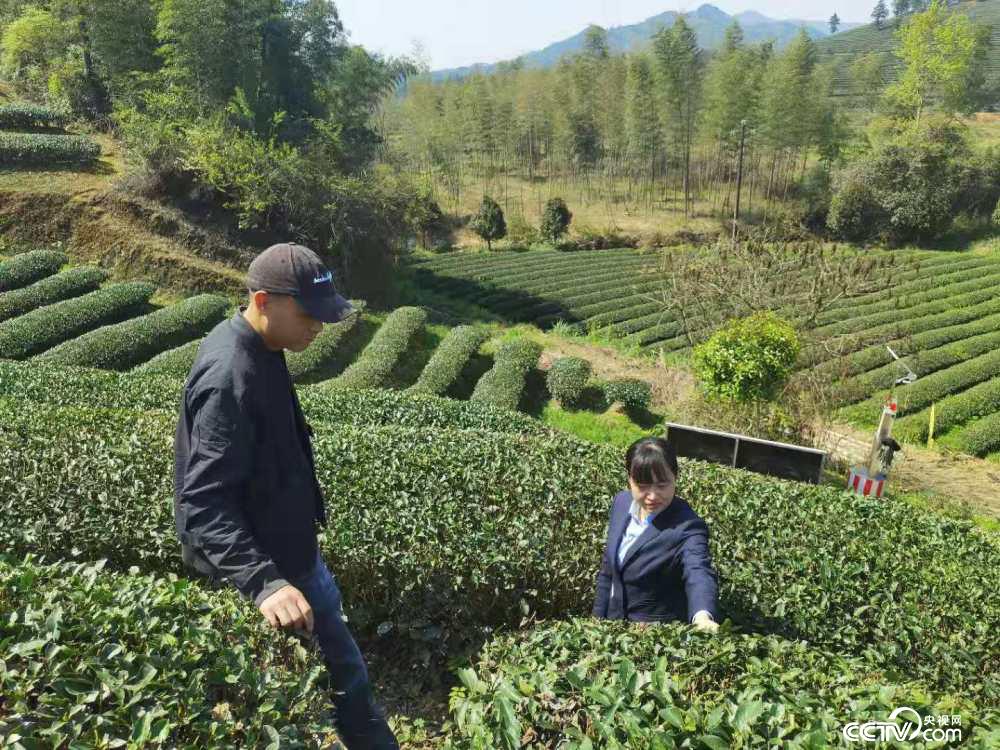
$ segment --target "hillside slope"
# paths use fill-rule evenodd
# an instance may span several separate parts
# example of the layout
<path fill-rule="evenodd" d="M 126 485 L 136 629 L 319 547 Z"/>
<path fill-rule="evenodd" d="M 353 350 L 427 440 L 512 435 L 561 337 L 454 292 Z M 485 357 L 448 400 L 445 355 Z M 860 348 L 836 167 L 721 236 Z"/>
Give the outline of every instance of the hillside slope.
<path fill-rule="evenodd" d="M 816 43 L 823 59 L 835 61 L 837 68 L 835 83 L 836 92 L 840 95 L 852 94 L 852 85 L 849 73 L 850 64 L 861 55 L 871 52 L 884 54 L 883 75 L 887 82 L 894 80 L 901 65 L 894 52 L 897 47 L 896 33 L 899 26 L 891 19 L 881 30 L 870 24 L 820 39 Z M 961 2 L 954 7 L 954 11 L 966 14 L 975 23 L 992 27 L 991 44 L 987 67 L 987 78 L 994 81 L 1000 79 L 1000 3 L 995 0 L 974 0 L 970 2 Z"/>

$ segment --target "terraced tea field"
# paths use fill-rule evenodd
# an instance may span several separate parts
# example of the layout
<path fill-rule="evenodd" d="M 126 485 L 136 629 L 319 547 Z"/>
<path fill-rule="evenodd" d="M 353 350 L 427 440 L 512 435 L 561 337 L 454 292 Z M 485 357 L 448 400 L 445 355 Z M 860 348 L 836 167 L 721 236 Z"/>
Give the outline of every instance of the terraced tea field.
<path fill-rule="evenodd" d="M 214 325 L 237 311 L 232 300 L 211 294 L 196 295 L 161 308 L 150 303 L 157 288 L 146 282 L 108 283 L 106 272 L 94 266 L 66 267 L 67 257 L 59 251 L 39 250 L 0 260 L 0 359 L 93 368 L 183 379 L 193 364 L 200 341 Z M 361 314 L 327 327 L 305 352 L 285 354 L 290 373 L 295 383 L 337 388 L 368 389 L 383 388 L 467 399 L 515 411 L 526 402 L 529 378 L 536 377 L 541 347 L 531 341 L 495 341 L 494 330 L 483 326 L 429 327 L 426 310 L 402 306 L 385 315 L 366 315 L 364 301 L 354 301 Z M 628 380 L 624 380 L 626 390 L 610 388 L 607 393 L 629 399 Z"/>
<path fill-rule="evenodd" d="M 837 398 L 847 419 L 865 425 L 878 416 L 878 405 L 903 371 L 884 348 L 887 342 L 920 377 L 914 384 L 893 389 L 900 403 L 900 434 L 911 441 L 926 440 L 930 406 L 934 403 L 938 417 L 936 431 L 945 443 L 981 457 L 1000 450 L 1000 291 L 1000 258 L 965 254 L 921 252 L 908 254 L 890 290 L 842 299 L 820 315 L 809 332 L 836 344 L 834 357 L 826 346 L 804 351 L 800 367 L 812 367 L 838 381 Z M 551 251 L 443 256 L 414 262 L 411 269 L 418 284 L 436 293 L 473 303 L 508 319 L 546 326 L 562 320 L 579 331 L 598 330 L 648 354 L 671 353 L 683 358 L 690 349 L 679 322 L 662 309 L 663 282 L 656 255 L 623 249 L 581 253 Z M 781 313 L 801 323 L 794 300 L 788 298 L 781 307 Z"/>

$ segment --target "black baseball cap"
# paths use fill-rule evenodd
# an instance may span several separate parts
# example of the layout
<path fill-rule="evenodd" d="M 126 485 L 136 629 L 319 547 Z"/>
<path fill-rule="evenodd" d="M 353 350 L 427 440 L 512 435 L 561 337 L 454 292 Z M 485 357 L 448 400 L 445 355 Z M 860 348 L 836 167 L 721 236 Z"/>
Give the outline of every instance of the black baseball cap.
<path fill-rule="evenodd" d="M 279 243 L 271 246 L 258 255 L 251 263 L 248 270 L 247 283 L 250 291 L 265 290 L 273 293 L 293 296 L 310 316 L 325 323 L 336 323 L 355 310 L 350 303 L 336 291 L 332 273 L 312 249 L 295 243 Z"/>

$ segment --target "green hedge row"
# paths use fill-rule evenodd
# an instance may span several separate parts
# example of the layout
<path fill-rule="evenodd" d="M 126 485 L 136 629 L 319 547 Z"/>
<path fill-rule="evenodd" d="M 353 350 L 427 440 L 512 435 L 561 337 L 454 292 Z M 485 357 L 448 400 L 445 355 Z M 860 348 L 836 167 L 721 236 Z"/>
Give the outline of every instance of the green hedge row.
<path fill-rule="evenodd" d="M 68 120 L 64 113 L 44 106 L 21 102 L 0 104 L 0 130 L 22 130 L 40 127 L 64 127 Z"/>
<path fill-rule="evenodd" d="M 357 388 L 379 388 L 387 381 L 393 370 L 424 326 L 427 316 L 426 310 L 416 307 L 401 307 L 390 313 L 356 361 L 349 366 L 340 376 L 327 382 L 332 385 Z"/>
<path fill-rule="evenodd" d="M 1000 412 L 1000 378 L 995 378 L 979 384 L 957 394 L 946 398 L 935 404 L 935 434 L 940 435 L 948 430 L 979 418 L 988 417 L 996 412 Z M 893 435 L 901 440 L 909 442 L 923 442 L 927 440 L 929 432 L 929 409 L 925 409 L 897 420 L 893 428 Z M 984 455 L 987 450 L 979 454 Z"/>
<path fill-rule="evenodd" d="M 43 166 L 53 164 L 87 165 L 97 160 L 101 153 L 101 146 L 85 136 L 0 132 L 0 163 L 23 165 L 36 165 Z"/>
<path fill-rule="evenodd" d="M 184 379 L 188 376 L 196 358 L 197 352 L 203 339 L 196 339 L 180 346 L 164 351 L 154 356 L 145 362 L 133 368 L 131 372 L 141 375 L 158 375 Z"/>
<path fill-rule="evenodd" d="M 805 642 L 723 631 L 711 637 L 675 623 L 645 627 L 617 622 L 575 619 L 548 623 L 489 641 L 477 656 L 474 666 L 457 672 L 462 685 L 453 690 L 451 701 L 454 729 L 445 747 L 473 750 L 568 747 L 649 749 L 690 748 L 820 748 L 845 746 L 841 728 L 848 722 L 864 722 L 886 717 L 899 706 L 909 706 L 923 716 L 960 715 L 962 747 L 986 750 L 1000 744 L 1000 712 L 932 692 L 872 660 L 848 658 L 811 647 Z M 909 747 L 941 747 L 920 738 Z"/>
<path fill-rule="evenodd" d="M 590 379 L 592 372 L 592 367 L 590 362 L 582 358 L 576 357 L 562 357 L 554 361 L 546 374 L 546 384 L 549 394 L 564 406 L 573 406 L 579 402 Z"/>
<path fill-rule="evenodd" d="M 478 429 L 527 435 L 544 435 L 552 432 L 544 424 L 527 416 L 489 406 L 424 394 L 406 394 L 385 389 L 365 390 L 328 389 L 321 386 L 304 386 L 296 389 L 308 420 L 358 426 L 371 425 L 471 429 Z M 127 373 L 52 365 L 36 359 L 29 362 L 0 361 L 0 397 L 19 402 L 85 407 L 96 405 L 116 409 L 157 410 L 176 416 L 184 379 L 134 371 Z"/>
<path fill-rule="evenodd" d="M 54 250 L 35 250 L 16 255 L 6 260 L 0 261 L 0 293 L 25 287 L 54 274 L 68 261 L 68 256 L 64 253 Z"/>
<path fill-rule="evenodd" d="M 469 399 L 474 402 L 483 402 L 516 412 L 524 390 L 528 372 L 537 365 L 542 349 L 541 345 L 526 339 L 514 339 L 501 344 L 496 351 L 492 368 L 483 375 L 477 383 Z"/>
<path fill-rule="evenodd" d="M 96 290 L 107 277 L 107 272 L 98 267 L 82 266 L 53 275 L 22 288 L 0 293 L 0 322 L 16 317 L 35 309 Z"/>
<path fill-rule="evenodd" d="M 156 289 L 154 285 L 143 282 L 128 282 L 104 287 L 88 294 L 36 309 L 11 320 L 0 323 L 0 358 L 23 359 L 42 352 L 93 329 L 130 318 L 143 309 Z"/>
<path fill-rule="evenodd" d="M 979 303 L 918 317 L 904 319 L 866 329 L 849 335 L 841 341 L 839 355 L 845 355 L 867 348 L 872 340 L 887 339 L 898 339 L 926 332 L 970 322 L 1000 313 L 1000 293 Z M 799 362 L 802 367 L 813 366 L 830 358 L 830 350 L 823 344 L 804 351 L 800 356 Z"/>
<path fill-rule="evenodd" d="M 993 285 L 942 299 L 938 298 L 908 308 L 904 311 L 889 309 L 885 311 L 858 317 L 814 329 L 816 335 L 825 337 L 837 335 L 856 333 L 860 331 L 868 332 L 873 327 L 922 318 L 939 313 L 943 313 L 980 304 L 997 298 L 1000 293 L 1000 284 L 994 283 Z"/>
<path fill-rule="evenodd" d="M 210 591 L 188 580 L 156 575 L 106 571 L 101 564 L 70 563 L 42 564 L 33 558 L 0 560 L 0 705 L 0 736 L 9 748 L 215 747 L 316 747 L 337 737 L 328 715 L 330 700 L 320 688 L 324 669 L 316 652 L 303 647 L 295 636 L 274 633 L 253 606 L 229 591 Z"/>
<path fill-rule="evenodd" d="M 466 365 L 490 336 L 487 330 L 479 326 L 463 325 L 452 328 L 438 346 L 420 374 L 418 380 L 407 390 L 442 395 L 457 381 Z"/>
<path fill-rule="evenodd" d="M 541 617 L 563 617 L 589 611 L 611 495 L 624 485 L 620 451 L 559 436 L 529 437 L 469 431 L 340 426 L 317 429 L 318 472 L 336 528 L 326 531 L 322 544 L 333 560 L 355 622 L 368 630 L 384 623 L 407 633 L 434 625 L 453 635 L 472 625 L 517 625 L 524 606 Z M 687 461 L 681 469 L 681 495 L 690 498 L 712 529 L 713 558 L 721 576 L 723 612 L 748 629 L 802 639 L 849 654 L 866 654 L 890 668 L 987 701 L 1000 701 L 1000 632 L 988 625 L 1000 618 L 1000 574 L 995 547 L 968 523 L 928 515 L 914 517 L 891 501 L 867 501 L 830 489 L 783 482 Z M 172 520 L 172 417 L 122 415 L 95 410 L 23 409 L 4 409 L 0 459 L 0 545 L 16 554 L 27 550 L 61 557 L 74 549 L 120 568 L 134 565 L 179 572 Z"/>
<path fill-rule="evenodd" d="M 1000 282 L 1000 265 L 992 264 L 985 266 L 981 264 L 971 268 L 963 268 L 948 274 L 919 277 L 910 283 L 896 284 L 888 291 L 889 297 L 881 293 L 869 294 L 862 298 L 841 300 L 838 305 L 820 314 L 817 319 L 817 327 L 828 325 L 888 310 L 895 310 L 902 316 L 906 316 L 906 310 L 921 304 L 977 290 Z"/>
<path fill-rule="evenodd" d="M 338 323 L 325 325 L 322 331 L 307 349 L 301 352 L 286 352 L 286 361 L 289 372 L 294 382 L 300 383 L 315 382 L 329 377 L 328 373 L 331 367 L 343 365 L 347 362 L 341 362 L 341 348 L 345 339 L 357 326 L 367 305 L 364 300 L 350 300 L 356 312 Z"/>
<path fill-rule="evenodd" d="M 624 486 L 621 450 L 557 435 L 529 436 L 474 431 L 319 425 L 315 439 L 318 473 L 335 526 L 323 534 L 322 546 L 334 561 L 354 621 L 367 632 L 380 625 L 406 633 L 469 633 L 468 626 L 516 626 L 525 612 L 561 618 L 590 611 L 612 494 Z M 869 657 L 886 668 L 989 703 L 1000 703 L 1000 609 L 1000 572 L 995 545 L 969 522 L 912 513 L 893 500 L 865 500 L 831 488 L 786 482 L 697 462 L 683 462 L 679 488 L 710 525 L 713 559 L 720 574 L 722 611 L 745 629 L 807 640 L 817 646 Z M 165 571 L 179 571 L 171 507 L 173 416 L 56 408 L 7 401 L 0 408 L 0 546 L 14 554 L 30 551 L 58 557 L 107 558 L 116 569 L 136 565 Z"/>
<path fill-rule="evenodd" d="M 987 380 L 1000 376 L 1000 348 L 919 379 L 912 384 L 896 388 L 893 392 L 898 402 L 898 416 L 904 416 L 918 411 L 947 396 Z M 885 400 L 886 392 L 882 392 L 855 405 L 843 408 L 840 413 L 850 420 L 865 424 L 877 422 Z"/>
<path fill-rule="evenodd" d="M 938 328 L 887 342 L 900 356 L 905 356 L 904 352 L 911 351 L 918 352 L 939 347 L 953 342 L 996 331 L 1000 326 L 1000 313 L 976 319 L 970 322 Z M 851 354 L 830 359 L 816 366 L 816 370 L 836 378 L 852 377 L 894 362 L 884 345 L 880 344 L 862 349 Z"/>
<path fill-rule="evenodd" d="M 225 317 L 230 307 L 229 301 L 216 295 L 205 294 L 191 297 L 146 315 L 97 329 L 53 348 L 40 355 L 41 359 L 57 364 L 93 367 L 104 369 L 127 370 L 157 354 L 203 335 Z"/>
<path fill-rule="evenodd" d="M 908 366 L 922 378 L 930 374 L 961 363 L 978 356 L 1000 349 L 1000 328 L 990 332 L 932 349 L 918 349 L 911 347 L 916 353 L 908 355 L 899 352 Z M 838 383 L 834 395 L 835 403 L 839 405 L 860 401 L 870 396 L 872 392 L 892 388 L 895 382 L 905 371 L 896 361 L 857 376 L 847 378 Z"/>
<path fill-rule="evenodd" d="M 978 456 L 985 456 L 1000 449 L 1000 410 L 975 421 L 958 432 L 954 437 L 954 444 L 961 450 L 967 453 Z"/>

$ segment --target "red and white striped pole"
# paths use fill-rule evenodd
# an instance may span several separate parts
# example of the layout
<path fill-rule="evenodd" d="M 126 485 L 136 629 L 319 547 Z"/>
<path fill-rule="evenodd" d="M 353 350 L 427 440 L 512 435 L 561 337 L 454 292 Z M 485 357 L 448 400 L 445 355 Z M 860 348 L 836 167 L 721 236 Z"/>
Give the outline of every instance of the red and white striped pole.
<path fill-rule="evenodd" d="M 848 489 L 862 496 L 879 498 L 884 494 L 887 477 L 883 470 L 880 456 L 883 443 L 891 434 L 892 425 L 898 410 L 898 404 L 895 398 L 890 395 L 885 403 L 881 417 L 868 458 L 867 465 L 852 468 L 848 482 Z"/>

